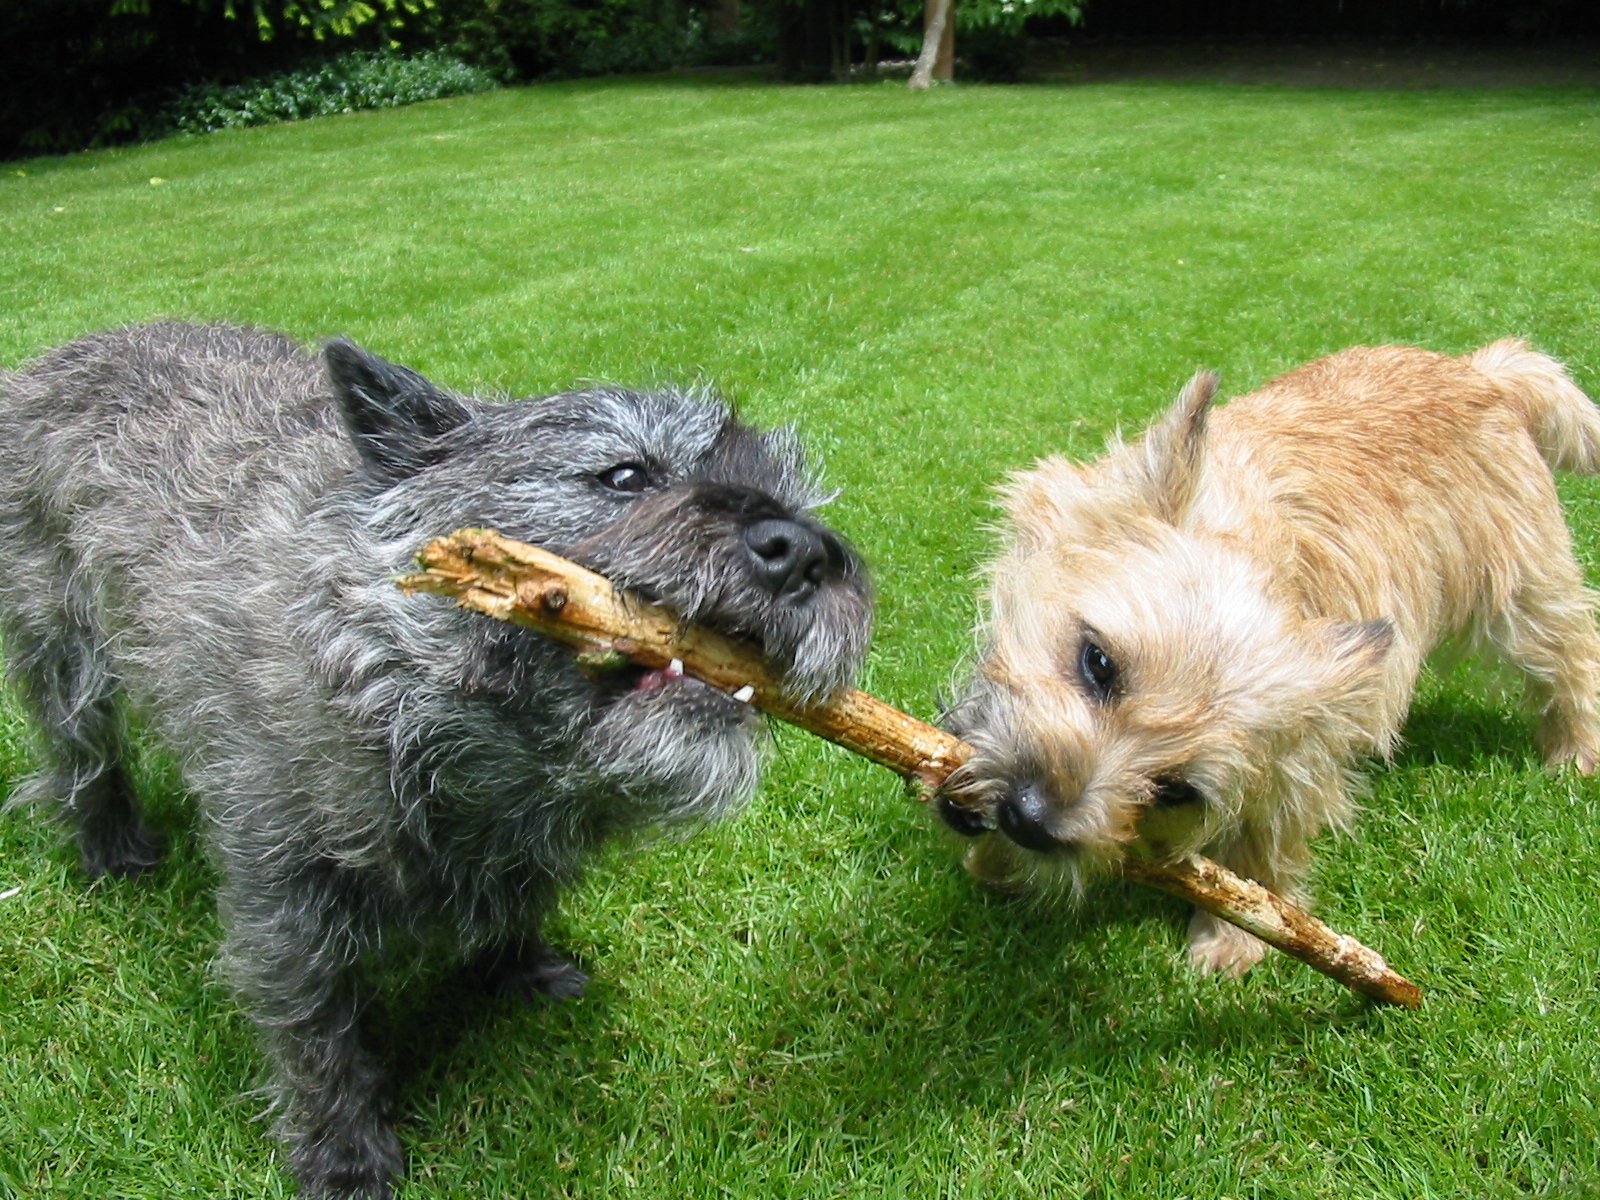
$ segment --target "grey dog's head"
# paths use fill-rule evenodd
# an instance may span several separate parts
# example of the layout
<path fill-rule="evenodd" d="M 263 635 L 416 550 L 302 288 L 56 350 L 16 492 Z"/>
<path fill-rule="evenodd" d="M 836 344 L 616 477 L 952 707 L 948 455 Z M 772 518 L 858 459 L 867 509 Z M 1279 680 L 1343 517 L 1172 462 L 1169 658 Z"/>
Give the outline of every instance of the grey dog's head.
<path fill-rule="evenodd" d="M 790 430 L 759 432 L 741 424 L 724 404 L 702 393 L 651 393 L 605 387 L 507 403 L 462 398 L 341 338 L 325 347 L 330 382 L 373 488 L 385 490 L 384 505 L 404 525 L 439 533 L 464 525 L 486 526 L 562 554 L 690 620 L 710 625 L 757 643 L 797 699 L 821 699 L 849 682 L 865 656 L 871 624 L 871 596 L 865 568 L 849 544 L 812 515 L 824 499 Z M 622 672 L 621 681 L 652 690 L 662 686 L 661 672 Z"/>

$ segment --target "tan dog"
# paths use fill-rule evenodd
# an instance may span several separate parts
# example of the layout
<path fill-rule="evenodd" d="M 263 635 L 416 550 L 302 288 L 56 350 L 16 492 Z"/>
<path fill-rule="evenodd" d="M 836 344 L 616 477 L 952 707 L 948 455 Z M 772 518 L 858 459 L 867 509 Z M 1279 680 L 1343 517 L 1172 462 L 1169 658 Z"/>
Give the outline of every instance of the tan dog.
<path fill-rule="evenodd" d="M 1079 889 L 1086 872 L 1113 865 L 1135 845 L 1166 857 L 1200 851 L 1296 900 L 1318 830 L 1348 821 L 1352 766 L 1364 755 L 1392 750 L 1426 655 L 1452 639 L 1493 651 L 1524 674 L 1545 763 L 1592 772 L 1600 758 L 1600 641 L 1549 468 L 1600 471 L 1600 413 L 1554 360 L 1507 339 L 1458 359 L 1411 348 L 1355 348 L 1307 365 L 1212 413 L 1215 376 L 1199 374 L 1142 440 L 1081 467 L 1055 457 L 1013 477 L 1004 491 L 1008 541 L 992 566 L 987 650 L 948 724 L 978 751 L 941 797 L 940 810 L 959 831 L 980 836 L 966 859 L 975 876 L 1000 885 L 1066 884 Z M 1242 974 L 1262 956 L 1262 942 L 1198 911 L 1190 926 L 1190 960 L 1203 969 Z"/>

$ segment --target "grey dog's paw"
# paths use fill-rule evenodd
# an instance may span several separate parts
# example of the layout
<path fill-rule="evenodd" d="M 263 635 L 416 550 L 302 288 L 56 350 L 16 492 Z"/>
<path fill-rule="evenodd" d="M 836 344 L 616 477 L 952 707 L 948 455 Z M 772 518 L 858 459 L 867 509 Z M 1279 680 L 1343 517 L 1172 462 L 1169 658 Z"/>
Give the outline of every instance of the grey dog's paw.
<path fill-rule="evenodd" d="M 543 942 L 490 950 L 484 953 L 473 966 L 473 971 L 485 989 L 494 994 L 516 995 L 530 1001 L 540 994 L 560 1001 L 581 998 L 590 976 Z"/>
<path fill-rule="evenodd" d="M 147 874 L 161 864 L 165 849 L 164 840 L 141 822 L 133 821 L 126 827 L 91 844 L 85 838 L 81 848 L 81 858 L 84 872 L 92 879 L 108 876 L 119 878 L 134 878 Z"/>
<path fill-rule="evenodd" d="M 387 1122 L 373 1120 L 335 1121 L 298 1138 L 290 1146 L 289 1159 L 302 1195 L 322 1200 L 390 1200 L 404 1169 L 404 1158 L 397 1135 Z"/>

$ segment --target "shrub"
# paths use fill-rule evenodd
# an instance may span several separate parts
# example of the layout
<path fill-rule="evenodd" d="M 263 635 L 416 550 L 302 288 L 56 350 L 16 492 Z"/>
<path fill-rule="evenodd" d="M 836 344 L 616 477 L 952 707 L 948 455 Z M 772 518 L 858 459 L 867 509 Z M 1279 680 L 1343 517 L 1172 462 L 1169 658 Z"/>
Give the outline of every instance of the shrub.
<path fill-rule="evenodd" d="M 491 73 L 439 52 L 425 52 L 408 58 L 381 52 L 351 51 L 318 63 L 233 85 L 206 83 L 186 86 L 158 118 L 158 125 L 177 132 L 198 133 L 357 110 L 394 107 L 425 100 L 486 91 L 499 85 Z"/>
<path fill-rule="evenodd" d="M 470 62 L 480 64 L 507 80 L 526 80 L 657 70 L 699 60 L 708 41 L 702 0 L 435 0 L 434 17 L 437 43 Z"/>
<path fill-rule="evenodd" d="M 1026 63 L 1028 52 L 1028 39 L 1023 29 L 991 25 L 982 25 L 960 30 L 957 37 L 958 75 L 978 81 L 996 83 L 1016 83 Z"/>
<path fill-rule="evenodd" d="M 160 113 L 178 87 L 205 79 L 233 83 L 325 59 L 335 50 L 378 49 L 402 41 L 408 49 L 429 48 L 426 35 L 432 0 L 0 0 L 0 159 L 16 154 L 59 152 L 138 139 L 160 128 Z"/>

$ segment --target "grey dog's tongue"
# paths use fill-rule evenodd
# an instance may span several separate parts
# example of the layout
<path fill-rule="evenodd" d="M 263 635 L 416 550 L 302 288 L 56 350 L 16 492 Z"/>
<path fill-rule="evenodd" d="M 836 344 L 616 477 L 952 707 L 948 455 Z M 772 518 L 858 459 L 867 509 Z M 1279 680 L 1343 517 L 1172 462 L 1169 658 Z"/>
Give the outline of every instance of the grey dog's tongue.
<path fill-rule="evenodd" d="M 684 674 L 681 666 L 675 662 L 667 667 L 648 670 L 640 678 L 634 690 L 641 692 L 648 692 L 656 690 L 671 680 L 683 678 Z"/>

